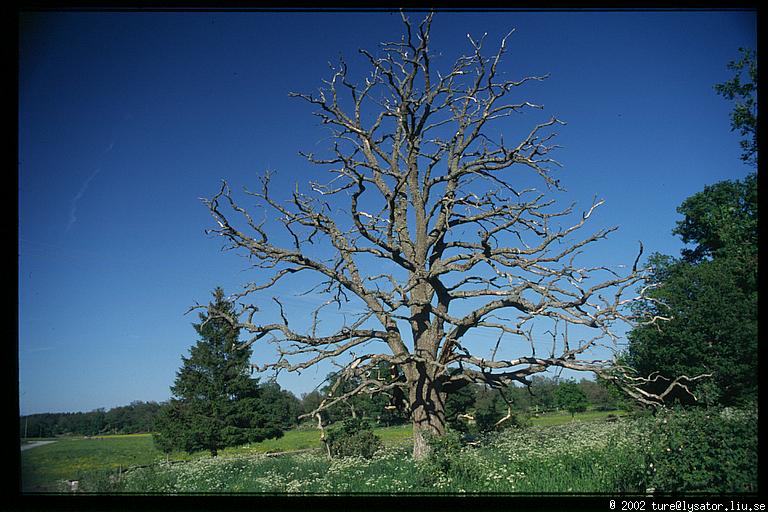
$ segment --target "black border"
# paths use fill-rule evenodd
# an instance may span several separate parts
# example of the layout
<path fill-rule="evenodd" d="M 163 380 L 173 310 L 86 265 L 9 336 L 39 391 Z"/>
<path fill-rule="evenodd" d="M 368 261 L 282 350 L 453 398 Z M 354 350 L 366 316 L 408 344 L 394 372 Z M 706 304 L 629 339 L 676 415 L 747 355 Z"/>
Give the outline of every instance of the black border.
<path fill-rule="evenodd" d="M 87 494 L 21 493 L 21 460 L 18 437 L 9 451 L 11 455 L 7 463 L 18 468 L 15 477 L 4 476 L 5 491 L 0 499 L 0 511 L 84 511 L 182 510 L 186 512 L 220 510 L 313 510 L 328 508 L 339 510 L 374 510 L 415 509 L 421 510 L 488 509 L 494 506 L 494 511 L 533 510 L 539 512 L 573 510 L 610 510 L 611 499 L 616 502 L 616 510 L 621 510 L 621 501 L 645 502 L 645 510 L 654 510 L 651 504 L 684 505 L 723 503 L 727 507 L 731 500 L 747 506 L 763 503 L 768 511 L 763 492 L 750 494 L 689 493 L 666 495 L 576 494 L 488 494 L 469 493 L 441 494 L 345 494 L 323 495 L 202 493 L 198 494 Z M 210 3 L 169 1 L 157 3 L 148 0 L 116 2 L 111 5 L 95 0 L 83 0 L 72 2 L 49 0 L 20 0 L 16 2 L 14 16 L 4 16 L 9 26 L 4 32 L 10 43 L 6 48 L 16 48 L 17 54 L 14 69 L 18 77 L 19 14 L 23 12 L 286 12 L 397 12 L 397 7 L 338 7 L 278 6 L 236 1 Z M 403 7 L 406 12 L 510 12 L 613 12 L 756 11 L 759 26 L 759 10 L 755 2 L 710 7 L 699 3 L 689 6 L 670 2 L 623 7 L 575 7 L 569 4 L 553 3 L 548 6 L 538 2 L 529 6 L 503 7 Z M 4 409 L 17 436 L 16 421 L 20 413 L 18 361 L 18 278 L 6 288 L 16 290 L 15 314 L 12 329 L 16 334 L 10 357 L 4 358 L 8 368 L 2 373 L 7 381 L 4 389 L 15 393 L 17 407 Z M 16 143 L 12 154 L 18 156 L 18 79 L 8 96 L 15 100 L 16 137 L 5 137 L 10 144 Z M 17 255 L 19 227 L 17 193 L 15 202 Z M 1 231 L 7 241 L 11 236 L 9 224 L 4 223 Z M 19 183 L 17 161 L 14 176 L 17 192 Z M 16 265 L 18 277 L 20 260 L 17 256 Z"/>

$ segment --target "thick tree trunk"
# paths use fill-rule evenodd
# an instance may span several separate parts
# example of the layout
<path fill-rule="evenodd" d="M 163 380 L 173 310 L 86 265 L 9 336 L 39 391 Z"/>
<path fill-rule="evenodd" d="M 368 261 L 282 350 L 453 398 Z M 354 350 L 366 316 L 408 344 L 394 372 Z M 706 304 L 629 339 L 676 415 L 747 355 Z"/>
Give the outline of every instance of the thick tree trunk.
<path fill-rule="evenodd" d="M 430 436 L 442 436 L 445 432 L 445 395 L 440 388 L 439 382 L 434 381 L 426 372 L 419 372 L 418 379 L 412 383 L 409 395 L 413 428 L 413 458 L 419 461 L 429 455 L 429 446 L 428 441 Z"/>

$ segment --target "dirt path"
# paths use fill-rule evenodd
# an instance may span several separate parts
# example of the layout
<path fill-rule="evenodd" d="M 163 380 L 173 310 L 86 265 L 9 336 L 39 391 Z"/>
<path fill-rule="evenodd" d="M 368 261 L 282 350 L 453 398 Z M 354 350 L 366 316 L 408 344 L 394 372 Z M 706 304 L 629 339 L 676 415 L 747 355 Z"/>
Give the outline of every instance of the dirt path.
<path fill-rule="evenodd" d="M 32 442 L 21 446 L 21 451 L 23 451 L 40 446 L 56 442 L 57 441 L 35 441 L 37 442 Z"/>

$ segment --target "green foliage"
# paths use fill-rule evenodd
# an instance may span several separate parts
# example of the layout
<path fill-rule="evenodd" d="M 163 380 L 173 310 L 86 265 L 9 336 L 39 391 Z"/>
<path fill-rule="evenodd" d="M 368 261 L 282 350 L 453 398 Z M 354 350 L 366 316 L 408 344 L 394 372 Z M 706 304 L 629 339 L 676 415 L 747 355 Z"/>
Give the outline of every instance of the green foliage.
<path fill-rule="evenodd" d="M 558 406 L 570 412 L 573 418 L 577 412 L 583 412 L 586 410 L 588 403 L 586 396 L 577 383 L 570 381 L 560 383 L 555 392 L 555 399 Z"/>
<path fill-rule="evenodd" d="M 527 426 L 527 422 L 524 418 L 524 414 L 519 410 L 517 398 L 525 395 L 526 391 L 521 388 L 509 387 L 501 390 L 483 389 L 478 391 L 474 415 L 477 431 L 481 433 L 515 427 Z M 507 417 L 510 413 L 508 403 L 512 403 L 513 409 L 511 415 Z M 499 424 L 504 417 L 508 418 Z"/>
<path fill-rule="evenodd" d="M 754 173 L 741 182 L 722 182 L 709 187 L 685 201 L 678 210 L 686 216 L 674 231 L 687 243 L 696 245 L 691 249 L 684 249 L 682 260 L 655 253 L 648 261 L 652 269 L 651 283 L 656 287 L 648 293 L 648 299 L 637 307 L 636 312 L 641 319 L 668 318 L 635 328 L 629 335 L 630 344 L 626 360 L 641 374 L 646 376 L 656 371 L 669 378 L 712 373 L 713 378 L 690 387 L 702 403 L 738 404 L 753 399 L 757 392 L 757 201 L 756 177 Z M 671 401 L 692 402 L 690 395 L 678 392 L 671 397 Z M 650 390 L 658 392 L 661 388 L 649 386 Z"/>
<path fill-rule="evenodd" d="M 376 451 L 382 448 L 382 442 L 380 438 L 374 434 L 369 422 L 360 418 L 348 418 L 326 429 L 325 436 L 325 440 L 332 457 L 347 457 L 354 456 L 368 458 L 372 457 Z"/>
<path fill-rule="evenodd" d="M 485 432 L 512 427 L 525 427 L 530 425 L 532 415 L 554 410 L 558 407 L 565 407 L 557 403 L 558 390 L 564 383 L 548 377 L 534 376 L 530 388 L 509 386 L 500 390 L 486 388 L 479 385 L 470 385 L 448 395 L 446 402 L 446 423 L 452 429 L 472 436 Z M 565 383 L 569 386 L 573 385 L 584 399 L 584 409 L 579 406 L 573 413 L 582 412 L 589 406 L 598 411 L 611 411 L 619 408 L 623 397 L 619 391 L 613 389 L 605 382 L 583 379 L 579 382 Z M 512 415 L 500 425 L 496 424 L 508 414 L 508 403 L 512 405 Z M 475 418 L 473 422 L 463 418 L 458 418 L 463 413 Z"/>
<path fill-rule="evenodd" d="M 731 130 L 738 130 L 744 138 L 740 143 L 742 150 L 741 160 L 757 166 L 757 92 L 758 88 L 757 57 L 755 51 L 748 49 L 738 48 L 742 55 L 738 61 L 733 61 L 728 64 L 728 69 L 735 71 L 734 77 L 723 83 L 714 86 L 716 92 L 729 100 L 735 100 L 736 104 L 731 114 Z M 746 76 L 742 78 L 742 71 L 746 71 Z"/>
<path fill-rule="evenodd" d="M 209 304 L 207 313 L 200 315 L 201 324 L 193 324 L 201 339 L 190 350 L 190 357 L 182 357 L 183 364 L 171 389 L 174 396 L 158 417 L 156 439 L 157 447 L 166 452 L 177 450 L 192 452 L 205 449 L 215 456 L 222 448 L 282 435 L 282 430 L 290 421 L 290 417 L 297 409 L 284 408 L 284 396 L 272 386 L 260 387 L 257 380 L 249 378 L 251 349 L 238 346 L 239 332 L 225 319 L 233 314 L 234 306 L 225 299 L 223 289 L 217 288 L 214 292 L 214 303 Z"/>
<path fill-rule="evenodd" d="M 685 244 L 695 244 L 694 249 L 683 249 L 682 255 L 685 262 L 698 263 L 706 259 L 740 258 L 748 260 L 735 262 L 743 266 L 755 263 L 748 258 L 756 257 L 758 232 L 757 228 L 758 218 L 757 176 L 753 172 L 742 181 L 723 181 L 705 187 L 703 191 L 695 194 L 684 201 L 676 211 L 685 217 L 678 223 L 672 234 L 679 235 Z"/>
<path fill-rule="evenodd" d="M 720 493 L 758 491 L 757 446 L 757 410 L 754 406 L 745 408 L 670 410 L 653 417 L 637 418 L 623 417 L 613 422 L 597 421 L 567 422 L 552 426 L 535 425 L 525 430 L 511 429 L 482 436 L 477 443 L 463 444 L 461 433 L 449 430 L 446 435 L 431 440 L 432 454 L 423 461 L 414 462 L 407 447 L 390 445 L 368 457 L 344 457 L 329 459 L 319 452 L 269 457 L 252 453 L 245 459 L 243 448 L 223 450 L 219 457 L 192 456 L 189 462 L 166 464 L 159 452 L 153 450 L 149 436 L 123 436 L 102 439 L 63 440 L 22 453 L 22 485 L 26 491 L 57 490 L 43 484 L 58 479 L 79 479 L 81 491 L 182 493 L 219 492 L 265 492 L 314 493 L 365 492 L 527 492 L 645 493 L 652 488 L 659 492 L 691 491 Z M 138 464 L 152 465 L 132 469 L 115 480 L 118 464 L 124 468 Z M 303 436 L 306 432 L 291 432 L 285 437 Z M 173 460 L 184 454 L 174 454 Z"/>
<path fill-rule="evenodd" d="M 161 407 L 159 403 L 134 401 L 130 405 L 112 408 L 108 410 L 100 409 L 88 412 L 66 413 L 46 413 L 29 415 L 20 417 L 19 427 L 20 437 L 53 437 L 58 435 L 69 434 L 92 436 L 104 433 L 121 434 L 143 433 L 150 432 L 154 429 L 155 419 Z"/>
<path fill-rule="evenodd" d="M 577 383 L 587 398 L 588 403 L 597 411 L 609 411 L 619 409 L 619 402 L 622 398 L 619 391 L 614 388 L 607 382 L 602 379 L 598 378 L 593 381 L 591 380 L 583 379 Z"/>
<path fill-rule="evenodd" d="M 494 430 L 496 423 L 504 417 L 506 405 L 496 391 L 488 390 L 482 390 L 475 404 L 475 410 L 474 415 L 475 423 L 479 432 L 486 432 Z"/>
<path fill-rule="evenodd" d="M 428 456 L 419 463 L 420 476 L 419 485 L 429 488 L 437 486 L 442 482 L 457 478 L 463 480 L 475 478 L 479 476 L 476 468 L 463 456 L 462 443 L 462 436 L 460 432 L 448 428 L 442 436 L 428 436 L 427 440 L 430 447 Z"/>
<path fill-rule="evenodd" d="M 303 413 L 301 401 L 289 391 L 281 389 L 279 385 L 275 382 L 268 382 L 260 385 L 258 398 L 268 417 L 279 424 L 282 430 L 287 430 L 298 424 L 298 416 Z"/>
<path fill-rule="evenodd" d="M 427 459 L 429 463 L 442 470 L 446 469 L 450 463 L 450 459 L 456 458 L 460 453 L 463 446 L 461 433 L 451 429 L 446 429 L 445 433 L 439 436 L 430 435 L 427 440 L 430 450 Z"/>
<path fill-rule="evenodd" d="M 349 416 L 365 418 L 381 426 L 388 426 L 401 424 L 409 420 L 407 414 L 401 409 L 402 401 L 383 393 L 369 394 L 363 392 L 353 396 L 326 409 L 323 413 L 325 421 L 332 423 L 341 421 Z M 309 412 L 318 406 L 323 397 L 332 393 L 336 397 L 352 391 L 360 385 L 361 381 L 360 377 L 345 377 L 343 381 L 339 382 L 341 375 L 337 373 L 329 373 L 326 379 L 328 384 L 318 392 L 313 392 L 305 395 L 303 400 L 305 413 Z M 385 382 L 390 382 L 397 378 L 397 369 L 387 362 L 380 362 L 369 377 Z M 394 393 L 401 392 L 397 388 Z"/>
<path fill-rule="evenodd" d="M 714 408 L 664 410 L 652 421 L 649 451 L 649 486 L 659 492 L 681 492 L 700 491 L 726 493 L 757 492 L 758 459 L 757 446 L 757 408 L 741 410 Z"/>
<path fill-rule="evenodd" d="M 323 395 L 316 389 L 308 393 L 303 393 L 301 396 L 301 414 L 307 414 L 311 412 L 317 408 L 322 401 Z M 315 422 L 309 419 L 314 426 Z"/>
<path fill-rule="evenodd" d="M 669 377 L 713 373 L 713 379 L 692 387 L 695 395 L 698 390 L 704 402 L 736 403 L 755 396 L 757 392 L 757 289 L 746 290 L 739 285 L 739 276 L 730 265 L 730 260 L 714 260 L 694 265 L 678 262 L 662 262 L 665 275 L 664 285 L 651 293 L 653 298 L 665 304 L 665 311 L 658 311 L 659 315 L 673 318 L 655 325 L 636 328 L 630 335 L 629 360 L 642 376 L 657 371 Z M 686 395 L 678 394 L 676 398 L 684 402 L 691 401 Z M 650 307 L 645 316 L 656 314 Z"/>
<path fill-rule="evenodd" d="M 499 390 L 487 388 L 481 385 L 471 384 L 449 391 L 446 396 L 445 407 L 446 425 L 451 429 L 472 437 L 484 432 L 511 427 L 527 427 L 533 412 L 554 411 L 557 406 L 555 394 L 559 384 L 555 379 L 543 376 L 534 376 L 530 388 L 509 386 L 501 390 L 506 400 L 499 394 Z M 385 395 L 373 396 L 355 396 L 346 404 L 338 404 L 322 414 L 325 420 L 333 424 L 351 416 L 366 418 L 375 425 L 384 426 L 403 424 L 409 419 L 402 412 L 391 406 L 391 401 Z M 588 405 L 600 411 L 617 410 L 623 396 L 603 382 L 582 379 L 576 385 L 586 397 Z M 330 384 L 321 391 L 315 391 L 302 395 L 301 404 L 302 413 L 310 412 L 318 406 L 338 377 L 334 374 L 329 374 L 327 379 Z M 339 385 L 335 394 L 345 393 L 353 389 L 357 381 L 349 380 Z M 513 414 L 498 427 L 496 423 L 508 414 L 507 402 L 512 404 Z M 315 429 L 315 420 L 307 421 L 306 428 Z M 377 378 L 385 378 L 392 373 L 387 370 Z M 463 415 L 471 416 L 472 420 Z"/>
<path fill-rule="evenodd" d="M 477 397 L 477 386 L 470 384 L 448 394 L 445 403 L 445 413 L 446 423 L 451 429 L 465 433 L 469 431 L 469 424 L 465 419 L 459 418 L 459 415 L 468 414 L 474 407 Z"/>
<path fill-rule="evenodd" d="M 553 379 L 541 376 L 533 376 L 531 380 L 530 392 L 533 397 L 533 404 L 537 411 L 544 411 L 553 410 L 556 406 L 555 396 L 554 394 L 557 384 Z"/>

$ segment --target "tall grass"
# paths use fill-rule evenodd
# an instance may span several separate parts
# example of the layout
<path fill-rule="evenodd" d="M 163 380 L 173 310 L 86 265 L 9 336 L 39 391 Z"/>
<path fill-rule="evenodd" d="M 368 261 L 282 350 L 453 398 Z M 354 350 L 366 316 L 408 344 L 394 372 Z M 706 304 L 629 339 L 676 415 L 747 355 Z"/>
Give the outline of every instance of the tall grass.
<path fill-rule="evenodd" d="M 129 472 L 119 481 L 110 481 L 105 474 L 82 482 L 84 491 L 154 493 L 221 492 L 272 493 L 389 493 L 412 492 L 431 493 L 454 492 L 599 492 L 642 491 L 644 462 L 638 448 L 642 435 L 629 421 L 614 422 L 570 423 L 565 425 L 512 430 L 485 438 L 479 447 L 467 446 L 441 454 L 440 464 L 435 465 L 434 460 L 414 462 L 407 446 L 388 446 L 369 459 L 351 457 L 329 460 L 321 453 L 305 453 L 291 456 L 205 459 L 179 464 L 158 464 Z"/>
<path fill-rule="evenodd" d="M 690 490 L 724 489 L 740 492 L 744 489 L 757 490 L 757 412 L 742 414 L 726 411 L 721 414 L 699 411 L 644 418 L 623 418 L 612 421 L 571 421 L 557 425 L 534 425 L 486 435 L 472 445 L 462 445 L 456 437 L 444 436 L 435 442 L 432 456 L 422 461 L 412 460 L 407 426 L 376 431 L 385 439 L 385 446 L 369 458 L 351 457 L 328 460 L 321 449 L 297 454 L 272 457 L 263 452 L 268 445 L 253 445 L 222 452 L 218 458 L 202 457 L 187 462 L 171 463 L 165 461 L 130 470 L 119 477 L 112 467 L 89 473 L 81 480 L 80 490 L 85 492 L 182 493 L 228 492 L 233 493 L 456 493 L 535 493 L 548 492 L 595 493 L 647 492 L 651 488 L 664 492 L 679 490 L 679 479 L 684 478 Z M 315 432 L 305 432 L 302 436 L 282 441 L 296 447 L 314 443 Z M 720 466 L 739 473 L 726 479 L 717 477 Z M 55 444 L 34 449 L 42 451 Z M 709 472 L 702 478 L 702 467 Z"/>
<path fill-rule="evenodd" d="M 55 443 L 22 452 L 22 483 L 24 492 L 50 492 L 62 489 L 60 482 L 64 480 L 81 480 L 85 474 L 99 473 L 113 476 L 118 470 L 133 466 L 150 464 L 164 460 L 191 460 L 209 457 L 206 452 L 191 454 L 178 452 L 166 455 L 157 450 L 153 443 L 151 433 L 130 435 L 114 435 L 89 438 L 58 439 Z M 219 457 L 235 457 L 259 454 L 321 448 L 320 433 L 317 429 L 305 430 L 298 429 L 287 432 L 280 438 L 225 449 L 220 452 Z M 374 429 L 376 434 L 380 437 L 386 446 L 407 446 L 412 440 L 412 426 L 406 425 Z M 543 414 L 530 420 L 533 425 L 554 425 L 572 423 L 570 414 Z M 584 412 L 576 415 L 575 422 L 599 419 L 610 413 L 604 412 Z"/>
<path fill-rule="evenodd" d="M 190 454 L 176 452 L 166 455 L 159 451 L 154 445 L 151 434 L 104 436 L 96 438 L 83 438 L 59 439 L 54 443 L 21 452 L 22 491 L 27 492 L 57 492 L 67 490 L 63 483 L 67 480 L 89 480 L 93 482 L 103 480 L 94 491 L 100 492 L 111 488 L 108 479 L 116 476 L 119 471 L 135 466 L 155 464 L 164 461 L 188 461 L 209 458 L 207 451 Z M 282 437 L 236 447 L 231 447 L 220 451 L 219 458 L 251 456 L 260 454 L 322 448 L 319 430 L 295 430 L 287 432 Z M 410 425 L 375 429 L 386 446 L 408 444 L 412 434 Z"/>

